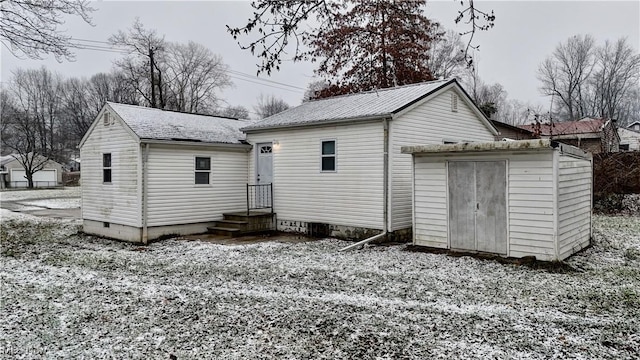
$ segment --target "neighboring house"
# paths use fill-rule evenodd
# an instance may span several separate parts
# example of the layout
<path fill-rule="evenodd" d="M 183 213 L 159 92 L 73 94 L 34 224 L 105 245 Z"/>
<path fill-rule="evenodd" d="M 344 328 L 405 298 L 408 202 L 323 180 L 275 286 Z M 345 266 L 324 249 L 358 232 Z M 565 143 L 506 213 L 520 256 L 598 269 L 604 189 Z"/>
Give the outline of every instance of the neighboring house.
<path fill-rule="evenodd" d="M 562 260 L 589 245 L 591 236 L 592 182 L 592 155 L 578 148 L 547 139 L 519 141 L 402 147 L 404 153 L 413 154 L 414 178 L 414 245 L 418 245 L 464 251 L 488 252 L 510 257 L 534 256 L 539 260 L 551 261 Z"/>
<path fill-rule="evenodd" d="M 621 151 L 640 151 L 640 131 L 630 130 L 628 126 L 628 128 L 618 128 L 618 132 L 620 139 L 620 144 L 619 146 Z M 637 125 L 640 126 L 640 123 Z"/>
<path fill-rule="evenodd" d="M 80 171 L 81 167 L 81 161 L 79 157 L 74 157 L 69 159 L 65 166 L 66 170 L 70 172 L 75 172 Z"/>
<path fill-rule="evenodd" d="M 2 181 L 2 187 L 19 188 L 28 187 L 25 168 L 19 160 L 21 155 L 15 154 L 0 156 L 0 177 Z M 35 155 L 39 158 L 35 162 L 41 162 L 46 161 L 41 170 L 38 171 L 33 174 L 33 183 L 34 187 L 54 187 L 62 185 L 62 165 L 52 160 L 48 160 L 40 155 Z"/>
<path fill-rule="evenodd" d="M 517 140 L 534 139 L 535 137 L 533 133 L 529 130 L 523 128 L 508 124 L 495 120 L 491 120 L 493 126 L 501 133 L 495 140 Z"/>
<path fill-rule="evenodd" d="M 637 121 L 632 123 L 627 126 L 627 129 L 635 131 L 640 132 L 640 121 Z"/>
<path fill-rule="evenodd" d="M 605 152 L 615 152 L 619 151 L 620 138 L 617 131 L 615 120 L 587 118 L 587 117 L 580 120 L 563 122 L 557 122 L 550 124 L 541 124 L 521 125 L 520 127 L 529 131 L 543 139 L 551 139 L 575 146 L 595 154 Z"/>
<path fill-rule="evenodd" d="M 234 119 L 174 112 L 136 106 L 107 103 L 100 112 L 80 143 L 82 187 L 82 217 L 85 232 L 134 242 L 144 242 L 168 234 L 202 233 L 226 212 L 246 210 L 246 188 L 249 145 L 243 142 L 245 135 L 238 129 L 247 123 Z"/>
<path fill-rule="evenodd" d="M 433 144 L 484 141 L 493 141 L 498 134 L 496 130 L 455 80 L 442 80 L 310 101 L 243 128 L 247 135 L 247 142 L 253 145 L 249 158 L 249 182 L 273 184 L 273 204 L 277 217 L 277 229 L 283 231 L 295 231 L 327 236 L 360 239 L 383 232 L 394 233 L 389 238 L 409 238 L 412 225 L 412 157 L 399 151 L 403 145 Z"/>

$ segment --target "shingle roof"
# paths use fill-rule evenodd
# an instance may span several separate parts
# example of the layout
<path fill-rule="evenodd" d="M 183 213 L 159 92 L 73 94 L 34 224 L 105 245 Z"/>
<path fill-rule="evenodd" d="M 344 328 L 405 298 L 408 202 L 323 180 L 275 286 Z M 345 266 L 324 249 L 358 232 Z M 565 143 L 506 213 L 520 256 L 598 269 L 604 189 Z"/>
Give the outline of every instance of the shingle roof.
<path fill-rule="evenodd" d="M 109 102 L 108 104 L 139 138 L 144 139 L 164 140 L 197 141 L 211 143 L 228 143 L 232 144 L 241 143 L 245 138 L 245 134 L 239 130 L 242 126 L 246 126 L 248 122 L 239 120 L 203 115 L 190 114 L 151 108 Z"/>
<path fill-rule="evenodd" d="M 586 118 L 576 121 L 560 122 L 549 124 L 540 124 L 540 135 L 544 136 L 561 135 L 572 135 L 592 133 L 598 133 L 601 131 L 607 120 L 605 119 L 599 119 Z M 535 130 L 535 125 L 520 125 L 521 128 L 534 132 Z"/>
<path fill-rule="evenodd" d="M 304 125 L 343 120 L 381 117 L 391 115 L 401 110 L 407 106 L 425 97 L 443 86 L 456 80 L 441 80 L 390 88 L 309 101 L 298 106 L 256 122 L 241 130 L 252 130 Z"/>

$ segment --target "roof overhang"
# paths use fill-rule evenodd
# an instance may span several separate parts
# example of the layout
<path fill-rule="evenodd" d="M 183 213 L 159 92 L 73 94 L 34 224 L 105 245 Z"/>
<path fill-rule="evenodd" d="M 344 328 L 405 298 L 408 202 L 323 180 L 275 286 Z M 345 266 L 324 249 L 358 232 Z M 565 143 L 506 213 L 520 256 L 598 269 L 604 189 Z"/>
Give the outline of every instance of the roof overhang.
<path fill-rule="evenodd" d="M 141 138 L 140 141 L 141 144 L 156 144 L 172 146 L 206 147 L 214 149 L 235 150 L 239 150 L 248 151 L 253 147 L 249 144 L 235 143 L 215 143 L 195 141 L 183 140 L 148 139 Z"/>
<path fill-rule="evenodd" d="M 378 114 L 380 115 L 375 115 L 364 117 L 347 118 L 327 120 L 321 120 L 310 122 L 294 124 L 287 124 L 279 126 L 260 127 L 256 128 L 248 127 L 239 129 L 245 133 L 255 133 L 276 130 L 312 127 L 318 127 L 330 125 L 343 124 L 357 123 L 382 120 L 386 118 L 391 118 L 393 114 Z"/>

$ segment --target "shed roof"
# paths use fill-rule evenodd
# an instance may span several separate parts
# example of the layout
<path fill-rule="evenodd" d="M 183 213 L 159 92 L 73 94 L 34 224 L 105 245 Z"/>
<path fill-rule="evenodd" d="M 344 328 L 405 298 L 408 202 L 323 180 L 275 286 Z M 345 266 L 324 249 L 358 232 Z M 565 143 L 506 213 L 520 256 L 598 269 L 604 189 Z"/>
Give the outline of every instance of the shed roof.
<path fill-rule="evenodd" d="M 204 115 L 182 113 L 178 112 L 145 107 L 108 102 L 108 104 L 140 139 L 145 139 L 179 141 L 193 141 L 211 143 L 220 143 L 237 144 L 242 143 L 246 135 L 240 131 L 241 126 L 246 126 L 247 122 L 235 119 Z"/>
<path fill-rule="evenodd" d="M 441 144 L 417 146 L 401 146 L 401 152 L 407 154 L 430 154 L 435 155 L 445 153 L 474 153 L 496 151 L 522 151 L 559 149 L 563 152 L 586 158 L 590 156 L 588 153 L 576 147 L 548 139 L 536 139 L 532 140 L 504 141 L 462 143 L 452 144 Z"/>
<path fill-rule="evenodd" d="M 455 82 L 455 79 L 447 79 L 408 85 L 345 95 L 309 101 L 295 107 L 274 115 L 243 128 L 246 131 L 261 129 L 297 126 L 344 120 L 351 120 L 368 119 L 389 116 L 398 112 L 436 91 L 442 87 Z"/>

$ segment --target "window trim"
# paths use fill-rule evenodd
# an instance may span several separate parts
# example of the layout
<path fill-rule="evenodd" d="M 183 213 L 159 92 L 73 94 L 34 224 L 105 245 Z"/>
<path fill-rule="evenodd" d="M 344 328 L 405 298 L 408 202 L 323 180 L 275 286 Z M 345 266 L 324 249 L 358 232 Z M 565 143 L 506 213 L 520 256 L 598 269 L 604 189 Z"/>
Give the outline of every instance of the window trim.
<path fill-rule="evenodd" d="M 199 155 L 195 155 L 194 158 L 193 166 L 194 176 L 194 185 L 197 186 L 210 186 L 211 184 L 211 168 L 212 158 L 211 156 Z M 209 159 L 209 168 L 207 169 L 197 169 L 198 158 L 205 158 Z M 197 183 L 197 179 L 196 174 L 198 173 L 207 173 L 208 175 L 208 182 L 206 183 Z"/>
<path fill-rule="evenodd" d="M 113 170 L 112 172 L 113 164 L 113 158 L 112 153 L 102 153 L 102 160 L 103 164 L 102 165 L 103 175 L 103 179 L 102 183 L 105 184 L 112 184 L 113 182 Z M 105 156 L 107 156 L 108 154 L 109 162 L 109 166 L 105 166 Z M 109 181 L 104 181 L 106 180 L 105 176 L 107 170 L 109 173 Z"/>
<path fill-rule="evenodd" d="M 321 139 L 320 142 L 320 172 L 323 173 L 336 173 L 337 171 L 337 151 L 338 153 L 337 145 L 337 141 L 334 137 L 329 139 Z M 334 159 L 334 169 L 332 170 L 324 170 L 323 167 L 323 162 L 322 160 L 326 157 L 333 157 Z M 323 154 L 323 143 L 326 142 L 333 142 L 334 144 L 334 153 L 332 154 L 326 154 L 328 155 Z"/>

